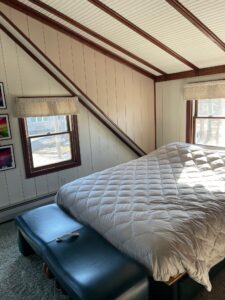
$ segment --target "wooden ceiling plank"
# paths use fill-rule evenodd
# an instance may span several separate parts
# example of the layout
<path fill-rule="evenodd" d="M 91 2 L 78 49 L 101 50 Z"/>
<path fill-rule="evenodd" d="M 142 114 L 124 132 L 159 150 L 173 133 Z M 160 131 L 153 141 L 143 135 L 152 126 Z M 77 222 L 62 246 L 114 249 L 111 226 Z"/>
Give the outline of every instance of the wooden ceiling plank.
<path fill-rule="evenodd" d="M 199 68 L 180 55 L 170 48 L 143 30 L 139 27 L 134 24 L 112 9 L 100 1 L 98 0 L 88 0 L 88 1 L 120 22 L 125 25 L 132 30 L 143 37 L 175 58 L 189 67 L 194 70 L 198 70 Z"/>
<path fill-rule="evenodd" d="M 16 0 L 0 0 L 0 2 L 1 2 L 9 6 L 26 14 L 35 19 L 40 21 L 45 24 L 81 42 L 92 48 L 121 63 L 150 78 L 155 79 L 156 75 L 155 75 L 148 71 L 133 63 L 105 48 L 92 41 L 58 22 L 52 19 L 30 7 Z M 161 75 L 164 76 L 166 75 Z"/>
<path fill-rule="evenodd" d="M 94 31 L 75 20 L 66 15 L 49 5 L 39 0 L 29 0 L 29 2 L 30 2 L 41 8 L 58 17 L 72 25 L 80 29 L 98 39 L 110 46 L 130 57 L 134 59 L 152 69 L 161 74 L 166 75 L 166 72 L 158 68 L 147 61 L 132 53 L 124 48 L 120 46 L 108 39 Z"/>
<path fill-rule="evenodd" d="M 169 4 L 176 10 L 184 17 L 189 21 L 204 34 L 213 42 L 220 48 L 224 51 L 225 51 L 225 43 L 212 31 L 203 23 L 182 4 L 177 0 L 167 0 L 165 1 Z"/>

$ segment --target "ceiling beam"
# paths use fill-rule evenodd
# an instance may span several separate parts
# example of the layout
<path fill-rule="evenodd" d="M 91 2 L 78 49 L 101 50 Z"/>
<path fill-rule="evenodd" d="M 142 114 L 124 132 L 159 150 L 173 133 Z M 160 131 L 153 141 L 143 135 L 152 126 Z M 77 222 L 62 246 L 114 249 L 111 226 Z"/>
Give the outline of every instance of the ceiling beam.
<path fill-rule="evenodd" d="M 224 51 L 225 51 L 225 43 L 213 32 L 203 23 L 193 14 L 183 5 L 177 0 L 164 0 L 179 12 L 179 13 L 189 21 L 204 34 L 213 42 L 220 48 Z"/>
<path fill-rule="evenodd" d="M 52 19 L 24 4 L 16 0 L 0 0 L 0 2 L 1 2 L 37 20 L 45 24 L 62 33 L 67 35 L 72 38 L 79 41 L 84 44 L 94 49 L 115 60 L 150 78 L 155 79 L 156 76 L 150 72 L 127 60 L 123 58 L 109 50 L 103 47 L 83 36 L 65 26 L 58 22 Z"/>
<path fill-rule="evenodd" d="M 112 9 L 100 1 L 98 0 L 87 0 L 91 3 L 100 9 L 120 22 L 132 30 L 152 43 L 178 60 L 192 69 L 197 70 L 198 70 L 198 67 L 193 64 L 183 57 L 170 48 L 165 45 L 155 38 L 148 33 L 143 30 L 139 27 L 134 24 Z"/>
<path fill-rule="evenodd" d="M 79 98 L 79 102 L 83 105 L 94 115 L 111 131 L 133 151 L 138 155 L 141 156 L 146 154 L 144 150 L 143 150 L 124 132 L 87 96 L 72 80 L 44 54 L 23 32 L 12 22 L 2 13 L 0 11 L 0 28 L 29 55 L 42 67 L 58 82 L 73 96 L 75 95 Z"/>
<path fill-rule="evenodd" d="M 29 2 L 30 2 L 41 8 L 54 15 L 58 17 L 72 25 L 82 30 L 92 36 L 98 39 L 111 47 L 112 47 L 126 55 L 130 57 L 148 67 L 156 71 L 157 73 L 166 75 L 166 72 L 158 68 L 147 61 L 134 54 L 101 35 L 87 27 L 75 20 L 64 14 L 51 6 L 46 4 L 46 3 L 39 0 L 29 0 Z"/>
<path fill-rule="evenodd" d="M 186 78 L 202 76 L 217 74 L 221 73 L 225 73 L 225 65 L 218 65 L 220 66 L 216 66 L 199 69 L 198 71 L 190 70 L 192 71 L 187 71 L 176 73 L 169 74 L 165 76 L 164 75 L 158 76 L 156 77 L 155 81 L 157 82 L 173 80 L 181 79 Z"/>

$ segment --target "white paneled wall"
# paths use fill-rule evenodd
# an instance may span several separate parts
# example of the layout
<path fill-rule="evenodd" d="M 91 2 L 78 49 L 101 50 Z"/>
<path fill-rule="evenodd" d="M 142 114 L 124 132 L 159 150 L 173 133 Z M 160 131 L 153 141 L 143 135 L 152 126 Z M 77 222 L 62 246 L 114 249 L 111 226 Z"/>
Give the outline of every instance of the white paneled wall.
<path fill-rule="evenodd" d="M 109 57 L 101 53 L 85 44 L 34 19 L 21 12 L 0 3 L 0 8 L 5 15 L 40 49 L 44 52 L 47 57 L 51 60 L 94 102 L 98 105 L 109 118 L 115 123 L 147 153 L 155 149 L 155 128 L 154 105 L 154 83 L 152 79 L 147 77 Z"/>
<path fill-rule="evenodd" d="M 215 75 L 205 76 L 183 79 L 161 82 L 156 83 L 156 117 L 157 139 L 157 148 L 165 144 L 178 141 L 185 142 L 186 138 L 186 104 L 183 98 L 183 88 L 185 84 L 194 82 L 203 81 L 208 81 L 220 79 L 225 79 L 225 74 L 219 74 Z"/>
<path fill-rule="evenodd" d="M 18 124 L 18 120 L 13 115 L 13 105 L 15 97 L 20 96 L 55 95 L 68 95 L 68 92 L 62 87 L 45 71 L 4 33 L 0 31 L 0 82 L 4 83 L 7 105 L 7 110 L 0 110 L 0 113 L 8 113 L 12 132 L 12 140 L 2 141 L 1 145 L 13 144 L 15 153 L 16 165 L 16 169 L 0 172 L 0 209 L 38 197 L 42 195 L 46 195 L 56 191 L 63 184 L 96 171 L 104 169 L 129 160 L 136 158 L 136 155 L 129 149 L 103 125 L 81 105 L 78 121 L 81 155 L 82 166 L 69 169 L 29 179 L 25 178 L 24 164 Z"/>

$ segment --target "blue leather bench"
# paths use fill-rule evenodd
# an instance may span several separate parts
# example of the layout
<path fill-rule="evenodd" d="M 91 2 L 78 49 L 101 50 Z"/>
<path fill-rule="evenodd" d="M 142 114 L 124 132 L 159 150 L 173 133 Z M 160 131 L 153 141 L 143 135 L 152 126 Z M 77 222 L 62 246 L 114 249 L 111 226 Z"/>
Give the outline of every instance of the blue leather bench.
<path fill-rule="evenodd" d="M 149 299 L 147 273 L 143 266 L 119 251 L 95 231 L 89 227 L 79 223 L 71 217 L 55 204 L 50 204 L 24 213 L 16 217 L 16 222 L 18 229 L 18 237 L 19 249 L 23 255 L 28 255 L 34 252 L 38 254 L 48 266 L 49 269 L 61 286 L 72 299 L 97 300 L 105 299 L 136 300 L 145 300 Z"/>

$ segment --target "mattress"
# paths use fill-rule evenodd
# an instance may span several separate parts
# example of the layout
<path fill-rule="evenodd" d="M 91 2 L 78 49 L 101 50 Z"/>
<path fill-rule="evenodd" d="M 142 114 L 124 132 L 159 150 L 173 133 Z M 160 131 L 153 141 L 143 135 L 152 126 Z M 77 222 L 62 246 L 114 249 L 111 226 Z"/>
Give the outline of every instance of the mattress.
<path fill-rule="evenodd" d="M 210 291 L 211 285 L 208 274 L 210 268 L 225 258 L 225 151 L 221 151 L 184 143 L 173 143 L 164 146 L 153 152 L 140 158 L 71 182 L 61 187 L 57 194 L 56 199 L 59 205 L 79 221 L 92 227 L 120 250 L 142 263 L 149 271 L 155 280 L 166 281 L 180 273 L 187 272 L 191 278 L 203 285 Z"/>

